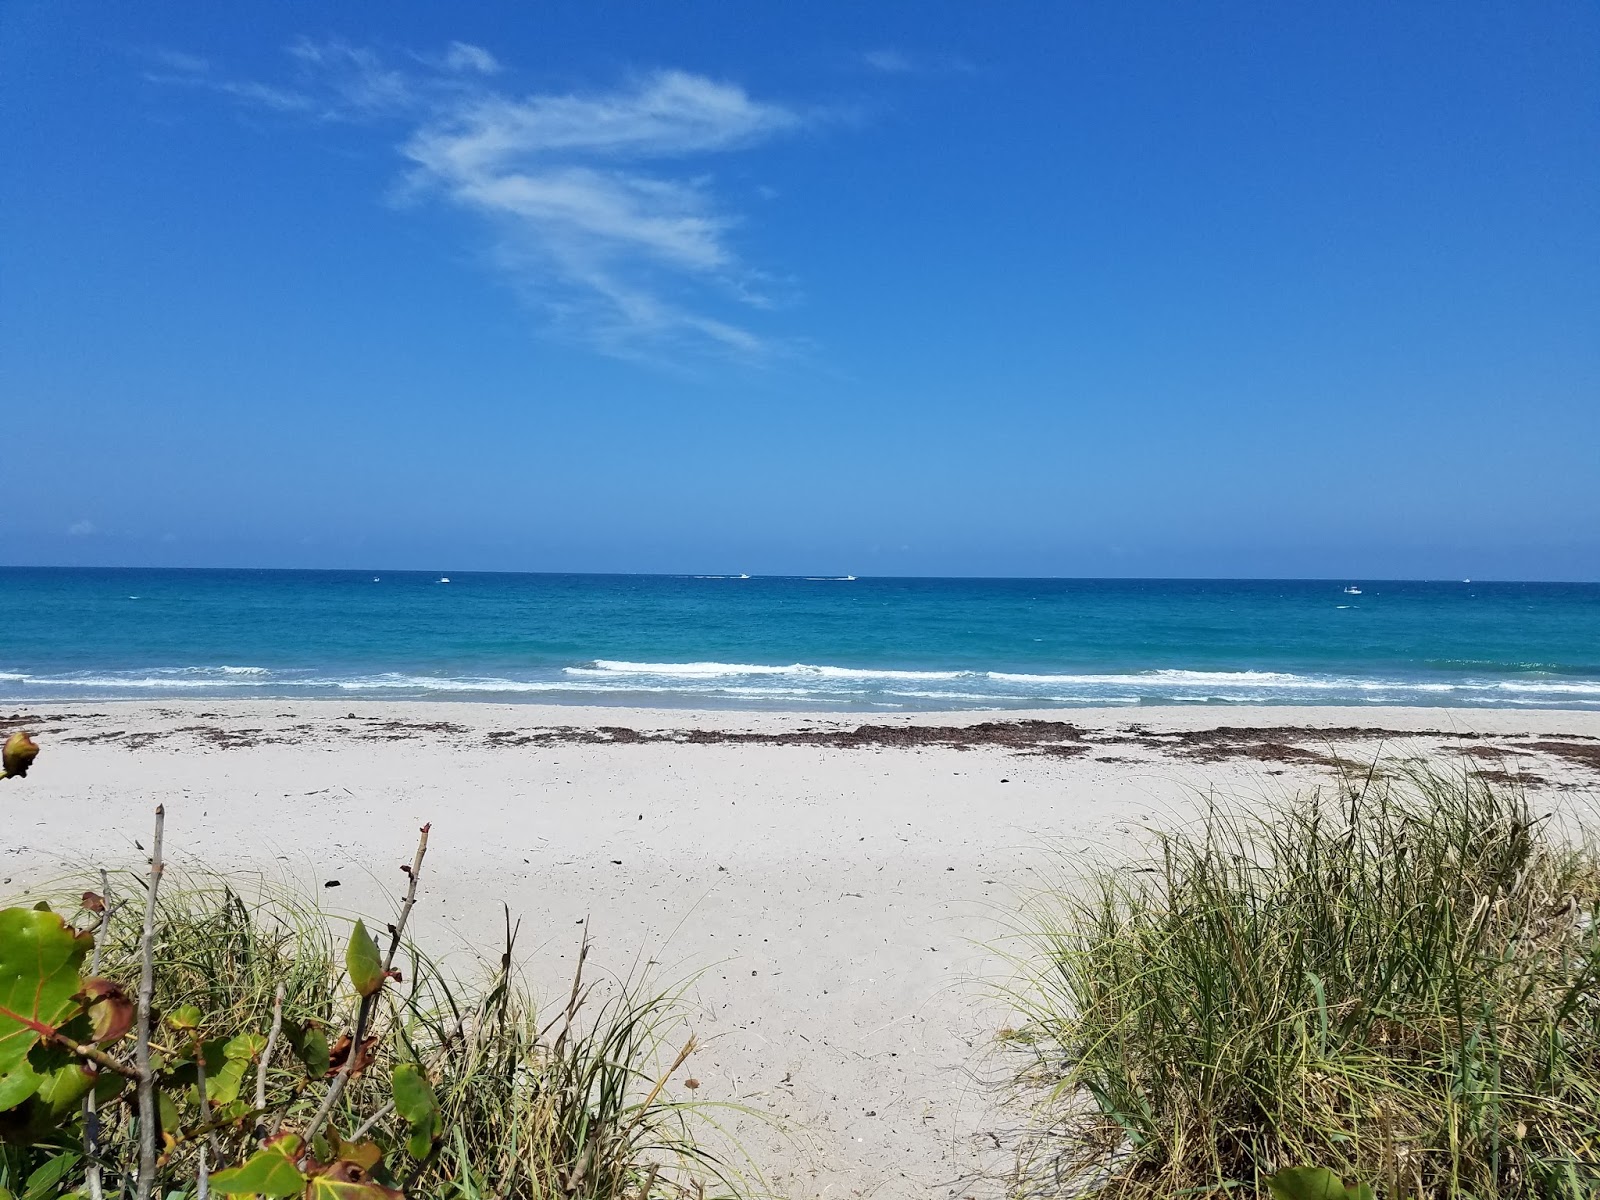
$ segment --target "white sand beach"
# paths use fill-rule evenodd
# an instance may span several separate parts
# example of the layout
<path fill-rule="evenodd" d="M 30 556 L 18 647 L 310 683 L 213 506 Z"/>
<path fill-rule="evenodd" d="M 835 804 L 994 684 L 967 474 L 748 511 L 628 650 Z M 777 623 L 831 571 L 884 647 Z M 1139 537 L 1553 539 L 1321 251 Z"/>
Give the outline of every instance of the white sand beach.
<path fill-rule="evenodd" d="M 1199 708 L 874 716 L 270 700 L 38 705 L 7 715 L 4 727 L 33 730 L 44 752 L 30 778 L 5 785 L 0 892 L 13 897 L 96 867 L 138 864 L 156 804 L 165 804 L 170 862 L 304 884 L 333 911 L 382 915 L 423 821 L 433 825 L 415 935 L 469 971 L 471 947 L 496 949 L 502 900 L 523 923 L 518 949 L 532 984 L 553 1003 L 563 1000 L 587 917 L 599 971 L 689 980 L 694 1030 L 704 1046 L 689 1061 L 702 1098 L 729 1100 L 777 1119 L 732 1122 L 776 1193 L 792 1197 L 995 1196 L 1026 1108 L 1002 1105 L 994 1035 L 1010 1017 L 994 990 L 1008 971 L 995 951 L 1019 900 L 1061 868 L 1060 858 L 1128 842 L 1143 826 L 1171 824 L 1207 789 L 1242 798 L 1334 782 L 1337 758 L 1365 764 L 1381 753 L 1519 773 L 1542 803 L 1585 810 L 1600 798 L 1600 713 L 1447 709 Z"/>

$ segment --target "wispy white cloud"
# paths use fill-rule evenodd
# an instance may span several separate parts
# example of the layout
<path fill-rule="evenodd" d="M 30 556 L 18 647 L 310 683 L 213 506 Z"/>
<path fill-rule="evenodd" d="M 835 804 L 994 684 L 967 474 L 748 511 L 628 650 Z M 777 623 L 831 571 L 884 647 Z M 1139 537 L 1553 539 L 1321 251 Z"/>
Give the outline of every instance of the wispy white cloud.
<path fill-rule="evenodd" d="M 315 99 L 301 92 L 256 82 L 231 79 L 215 74 L 209 59 L 171 50 L 158 50 L 151 55 L 152 68 L 144 72 L 146 80 L 157 83 L 197 88 L 229 96 L 252 106 L 283 113 L 304 113 L 312 111 L 316 106 Z"/>
<path fill-rule="evenodd" d="M 756 99 L 739 85 L 680 70 L 657 70 L 605 89 L 519 94 L 497 85 L 503 66 L 484 48 L 454 41 L 441 54 L 409 54 L 403 67 L 371 47 L 301 38 L 286 48 L 295 77 L 291 87 L 229 79 L 202 59 L 168 53 L 153 80 L 203 87 L 259 108 L 321 120 L 401 124 L 397 149 L 404 163 L 400 194 L 409 202 L 437 198 L 482 219 L 493 236 L 489 261 L 551 318 L 553 328 L 621 356 L 710 351 L 754 360 L 777 348 L 730 313 L 772 306 L 761 275 L 743 263 L 731 235 L 740 222 L 719 196 L 702 160 L 754 146 L 805 125 L 807 117 L 791 107 Z"/>
<path fill-rule="evenodd" d="M 969 60 L 957 55 L 944 53 L 915 53 L 892 47 L 886 47 L 861 54 L 861 62 L 867 67 L 883 74 L 968 74 L 976 69 Z"/>
<path fill-rule="evenodd" d="M 81 519 L 69 525 L 66 531 L 69 537 L 84 537 L 91 536 L 97 532 L 97 527 L 91 520 Z"/>
<path fill-rule="evenodd" d="M 482 47 L 453 40 L 442 59 L 446 69 L 457 71 L 472 72 L 485 75 L 493 75 L 500 72 L 501 66 L 495 57 Z"/>

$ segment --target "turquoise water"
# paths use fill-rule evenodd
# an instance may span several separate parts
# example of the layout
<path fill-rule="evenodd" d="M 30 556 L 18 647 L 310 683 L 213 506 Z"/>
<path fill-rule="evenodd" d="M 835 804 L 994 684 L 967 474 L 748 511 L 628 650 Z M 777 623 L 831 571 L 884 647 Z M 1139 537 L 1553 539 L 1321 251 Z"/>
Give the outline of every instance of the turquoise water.
<path fill-rule="evenodd" d="M 0 568 L 0 699 L 273 696 L 470 699 L 814 709 L 895 710 L 1161 704 L 1400 704 L 1600 708 L 1600 585 L 1498 582 L 841 579 L 473 574 L 339 572 Z"/>

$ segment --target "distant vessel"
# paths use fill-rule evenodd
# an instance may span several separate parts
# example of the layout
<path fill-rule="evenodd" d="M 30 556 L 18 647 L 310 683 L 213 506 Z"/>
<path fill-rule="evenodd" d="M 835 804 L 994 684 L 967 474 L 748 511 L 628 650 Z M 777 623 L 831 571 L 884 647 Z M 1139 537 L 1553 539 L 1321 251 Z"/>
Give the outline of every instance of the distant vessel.
<path fill-rule="evenodd" d="M 741 574 L 737 577 L 742 580 L 751 578 L 748 574 Z"/>
<path fill-rule="evenodd" d="M 372 581 L 375 582 L 380 582 L 380 578 L 375 576 Z"/>
<path fill-rule="evenodd" d="M 1344 588 L 1343 593 L 1351 595 L 1361 595 L 1362 593 L 1361 589 L 1353 585 Z"/>
<path fill-rule="evenodd" d="M 443 584 L 447 584 L 451 582 L 448 576 L 443 576 L 436 582 Z"/>

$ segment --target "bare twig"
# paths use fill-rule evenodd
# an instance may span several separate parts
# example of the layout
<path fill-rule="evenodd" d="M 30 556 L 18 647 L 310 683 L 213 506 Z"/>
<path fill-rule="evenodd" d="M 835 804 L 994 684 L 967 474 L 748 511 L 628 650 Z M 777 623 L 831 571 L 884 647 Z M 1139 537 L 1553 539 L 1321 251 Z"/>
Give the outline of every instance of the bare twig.
<path fill-rule="evenodd" d="M 204 1048 L 197 1034 L 192 1039 L 196 1068 L 196 1083 L 199 1112 L 202 1125 L 210 1125 L 211 1114 L 206 1081 Z M 209 1144 L 216 1138 L 214 1133 L 202 1139 L 198 1148 L 197 1200 L 209 1200 L 209 1161 L 208 1154 Z"/>
<path fill-rule="evenodd" d="M 266 1106 L 266 1093 L 269 1068 L 281 1030 L 285 992 L 285 984 L 280 981 L 276 986 L 274 998 L 273 1015 L 268 1037 L 258 1067 L 255 1090 L 255 1108 L 259 1114 L 264 1113 Z M 264 1129 L 258 1116 L 257 1127 L 257 1136 L 263 1136 Z"/>
<path fill-rule="evenodd" d="M 87 1182 L 91 1200 L 103 1200 L 102 1166 L 100 1160 L 98 1105 L 95 1090 L 91 1087 L 83 1102 L 84 1139 Z M 100 868 L 102 906 L 91 958 L 91 976 L 98 976 L 107 931 L 116 907 L 110 891 L 107 870 Z"/>
<path fill-rule="evenodd" d="M 353 1143 L 358 1141 L 384 1118 L 394 1111 L 396 1106 L 392 1098 L 359 1125 L 355 1129 L 346 1140 Z"/>
<path fill-rule="evenodd" d="M 362 999 L 358 1009 L 349 1052 L 325 1095 L 321 1104 L 301 1135 L 308 1148 L 329 1117 L 347 1085 L 355 1067 L 362 1057 L 362 1046 L 372 1014 L 382 990 L 381 984 L 377 991 Z M 390 944 L 382 964 L 382 973 L 387 976 L 402 940 L 405 927 L 415 903 L 417 885 L 427 848 L 431 825 L 426 824 L 421 828 L 419 840 L 412 864 L 401 868 L 409 878 L 407 893 L 395 923 L 390 926 Z"/>
<path fill-rule="evenodd" d="M 135 1058 L 138 1075 L 137 1101 L 140 1131 L 140 1153 L 136 1200 L 150 1200 L 155 1184 L 158 1113 L 154 1075 L 150 1062 L 150 1038 L 154 983 L 154 942 L 157 896 L 163 870 L 162 849 L 164 822 L 164 806 L 158 805 L 155 811 L 155 826 L 141 944 L 141 971 L 138 997 L 136 1051 Z"/>

